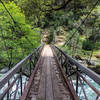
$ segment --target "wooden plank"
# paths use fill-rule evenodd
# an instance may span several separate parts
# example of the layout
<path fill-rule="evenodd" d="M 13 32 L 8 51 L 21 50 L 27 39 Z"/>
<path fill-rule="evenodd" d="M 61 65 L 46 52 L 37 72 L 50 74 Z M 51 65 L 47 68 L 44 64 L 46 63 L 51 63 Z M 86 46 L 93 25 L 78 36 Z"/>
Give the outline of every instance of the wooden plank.
<path fill-rule="evenodd" d="M 53 95 L 54 93 L 54 100 L 62 100 L 62 97 L 59 89 L 58 82 L 56 74 L 54 67 L 57 66 L 52 62 L 54 61 L 50 62 L 53 64 L 51 67 L 52 78 L 52 82 L 53 86 L 52 85 L 53 89 L 53 93 L 54 91 Z M 53 60 L 53 59 L 52 58 L 52 60 Z"/>
<path fill-rule="evenodd" d="M 36 97 L 36 95 L 33 95 L 31 100 L 37 100 Z"/>
<path fill-rule="evenodd" d="M 46 61 L 47 65 L 47 66 L 46 70 L 47 68 L 46 72 L 47 70 L 46 79 L 46 100 L 54 100 L 53 97 L 53 93 L 52 82 L 51 78 L 50 65 L 50 57 L 47 57 L 47 63 Z M 50 53 L 50 52 L 49 51 L 49 53 Z"/>
<path fill-rule="evenodd" d="M 42 58 L 43 59 L 44 59 L 42 65 L 42 72 L 41 76 L 39 90 L 38 95 L 37 99 L 38 97 L 38 100 L 45 100 L 45 94 L 46 96 L 45 92 L 46 93 L 45 89 L 46 83 L 45 85 L 46 81 L 45 77 L 46 67 L 45 69 L 46 66 L 44 61 L 46 61 L 45 57 L 44 57 L 44 53 L 43 51 Z"/>

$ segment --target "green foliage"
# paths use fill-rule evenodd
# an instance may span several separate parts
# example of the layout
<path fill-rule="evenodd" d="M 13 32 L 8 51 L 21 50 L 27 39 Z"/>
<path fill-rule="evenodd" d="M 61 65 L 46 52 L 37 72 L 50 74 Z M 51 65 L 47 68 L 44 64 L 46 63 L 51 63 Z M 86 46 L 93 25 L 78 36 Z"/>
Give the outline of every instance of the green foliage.
<path fill-rule="evenodd" d="M 100 16 L 100 5 L 99 3 L 96 7 L 88 17 L 86 21 L 80 26 L 80 25 L 87 15 L 95 3 L 93 0 L 82 0 L 84 1 L 78 0 L 74 1 L 74 0 L 64 7 L 62 6 L 65 4 L 66 0 L 3 0 L 7 3 L 4 3 L 16 22 L 15 25 L 12 20 L 2 5 L 0 3 L 0 53 L 0 67 L 3 66 L 7 66 L 10 62 L 14 63 L 19 61 L 32 51 L 35 48 L 40 44 L 40 27 L 44 29 L 46 28 L 48 29 L 50 34 L 48 37 L 48 43 L 50 43 L 53 41 L 56 34 L 55 33 L 59 32 L 59 35 L 65 35 L 67 40 L 71 37 L 74 32 L 76 32 L 75 37 L 74 35 L 71 41 L 70 41 L 68 46 L 64 48 L 72 55 L 78 53 L 82 54 L 80 50 L 85 49 L 82 51 L 87 50 L 91 50 L 93 49 L 92 44 L 96 38 L 96 42 L 100 42 Z M 64 33 L 61 31 L 60 27 L 63 27 Z M 63 7 L 61 9 L 57 10 L 54 9 L 61 8 L 59 7 Z M 84 40 L 81 39 L 85 36 Z"/>
<path fill-rule="evenodd" d="M 50 30 L 50 34 L 48 40 L 49 45 L 53 40 L 54 36 L 54 30 L 51 26 Z"/>
<path fill-rule="evenodd" d="M 93 50 L 94 46 L 93 44 L 95 43 L 91 42 L 93 41 L 87 40 L 83 42 L 82 49 L 89 51 L 87 50 Z"/>
<path fill-rule="evenodd" d="M 9 3 L 4 3 L 7 8 L 13 17 L 16 23 L 14 24 L 13 20 L 11 18 L 1 3 L 0 6 L 0 69 L 5 66 L 7 66 L 11 63 L 12 65 L 10 66 L 12 66 L 16 63 L 18 62 L 33 51 L 34 49 L 35 48 L 40 45 L 40 30 L 41 32 L 40 28 L 36 28 L 32 29 L 33 27 L 30 25 L 26 23 L 25 16 L 21 11 L 21 9 L 17 6 L 16 5 L 14 2 L 7 2 Z"/>
<path fill-rule="evenodd" d="M 55 25 L 55 26 L 57 25 L 53 24 L 53 20 L 57 21 L 57 23 L 55 24 L 59 25 L 59 22 L 62 22 L 63 25 L 62 19 L 63 20 L 63 16 L 62 18 L 59 16 L 58 16 L 60 13 L 60 16 L 62 12 L 63 13 L 65 12 L 61 11 L 60 12 L 59 14 L 59 12 L 59 10 L 57 14 L 56 11 L 54 9 L 61 7 L 66 1 L 64 0 L 45 0 L 47 1 L 41 0 L 22 0 L 19 4 L 20 8 L 21 7 L 25 14 L 27 19 L 29 19 L 32 25 L 38 26 L 44 28 L 48 25 L 48 26 L 51 25 Z M 59 21 L 55 19 L 59 18 Z M 49 22 L 50 21 L 52 22 Z"/>

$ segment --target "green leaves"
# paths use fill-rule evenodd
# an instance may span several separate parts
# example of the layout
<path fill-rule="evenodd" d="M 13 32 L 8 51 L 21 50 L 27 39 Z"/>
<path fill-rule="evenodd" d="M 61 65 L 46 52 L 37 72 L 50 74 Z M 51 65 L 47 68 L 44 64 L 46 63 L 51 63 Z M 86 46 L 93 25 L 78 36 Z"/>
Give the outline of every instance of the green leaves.
<path fill-rule="evenodd" d="M 32 29 L 33 27 L 29 24 L 25 23 L 27 22 L 25 18 L 25 16 L 22 12 L 20 8 L 13 2 L 7 2 L 9 3 L 4 3 L 6 7 L 9 11 L 13 18 L 15 22 L 15 24 L 5 9 L 2 5 L 1 3 L 0 6 L 0 42 L 1 40 L 0 45 L 0 59 L 4 59 L 0 65 L 0 69 L 2 65 L 2 67 L 8 66 L 10 62 L 14 63 L 14 64 L 18 62 L 33 51 L 34 49 L 35 48 L 40 45 L 40 38 L 41 40 L 40 33 L 40 29 L 35 29 L 37 28 Z"/>

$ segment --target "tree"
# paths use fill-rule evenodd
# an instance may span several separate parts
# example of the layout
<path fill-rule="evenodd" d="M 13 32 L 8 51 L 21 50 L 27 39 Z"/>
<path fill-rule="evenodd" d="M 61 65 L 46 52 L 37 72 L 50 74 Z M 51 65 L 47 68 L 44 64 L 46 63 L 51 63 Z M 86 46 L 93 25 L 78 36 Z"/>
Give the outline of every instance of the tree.
<path fill-rule="evenodd" d="M 24 58 L 24 57 L 32 52 L 34 48 L 37 48 L 35 47 L 39 46 L 40 42 L 40 29 L 38 28 L 34 28 L 33 30 L 29 24 L 26 24 L 25 16 L 21 11 L 21 9 L 17 6 L 16 5 L 14 2 L 7 2 L 9 3 L 4 3 L 6 7 L 12 16 L 14 20 L 14 23 L 13 21 L 6 10 L 5 9 L 1 3 L 0 6 L 0 42 L 1 40 L 0 47 L 0 59 L 2 59 L 1 64 L 0 62 L 0 66 L 4 67 L 5 66 L 9 66 L 9 63 L 12 64 L 10 63 L 14 64 Z"/>

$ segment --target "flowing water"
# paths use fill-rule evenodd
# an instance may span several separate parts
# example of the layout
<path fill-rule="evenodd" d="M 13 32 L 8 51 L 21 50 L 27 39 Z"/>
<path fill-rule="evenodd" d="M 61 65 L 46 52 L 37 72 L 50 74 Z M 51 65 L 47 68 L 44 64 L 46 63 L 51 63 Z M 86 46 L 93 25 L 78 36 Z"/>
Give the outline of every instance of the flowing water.
<path fill-rule="evenodd" d="M 81 82 L 83 83 L 86 94 L 86 95 L 88 99 L 89 100 L 96 100 L 97 95 L 96 94 L 85 82 Z M 87 76 L 84 77 L 96 88 L 96 89 L 100 91 L 100 85 L 99 85 L 93 80 Z M 79 83 L 78 94 L 80 96 L 81 100 L 87 100 L 84 98 L 84 94 L 82 90 L 81 85 Z M 76 84 L 76 80 L 73 80 L 74 86 L 74 88 Z M 100 97 L 97 99 L 100 100 Z"/>
<path fill-rule="evenodd" d="M 97 96 L 95 92 L 84 82 L 83 82 L 86 94 L 88 98 L 88 100 L 95 100 L 96 96 Z M 87 76 L 85 76 L 86 79 L 94 86 L 96 86 L 94 87 L 100 91 L 100 85 L 99 85 L 92 80 L 92 79 Z M 79 89 L 78 87 L 79 91 L 78 89 L 78 95 L 79 95 L 81 99 L 79 100 L 85 100 L 84 95 L 84 94 L 80 85 L 79 83 Z M 11 95 L 13 95 L 13 94 L 16 89 L 16 84 L 19 82 L 15 82 L 17 83 L 13 86 Z M 6 84 L 3 89 L 0 90 L 0 95 L 1 95 L 3 91 L 4 93 L 5 88 L 9 85 L 7 84 Z M 23 76 L 22 80 L 23 78 L 23 90 L 24 88 L 24 84 L 27 78 L 28 77 Z M 20 89 L 19 89 L 17 93 L 17 97 L 16 98 L 19 98 L 21 94 L 20 93 Z M 76 80 L 73 80 L 74 85 L 76 85 Z M 15 79 L 13 77 L 12 80 L 9 81 L 12 81 Z M 10 100 L 12 100 L 13 96 L 12 96 Z M 100 100 L 100 96 L 99 99 L 97 100 Z M 18 86 L 20 87 L 20 85 Z M 1 76 L 2 76 L 2 75 L 1 74 Z M 16 75 L 15 74 L 15 76 L 16 76 Z M 5 98 L 5 100 L 6 100 L 6 99 Z M 17 99 L 17 100 L 18 100 L 19 99 Z"/>

